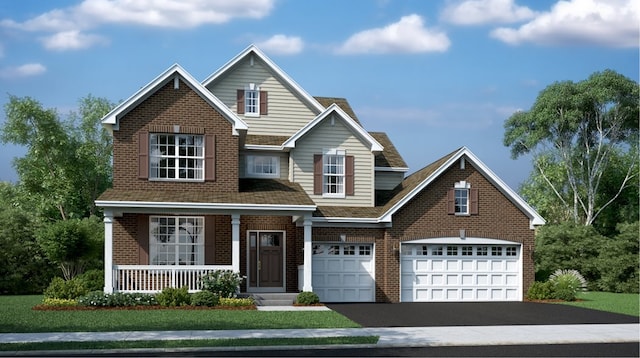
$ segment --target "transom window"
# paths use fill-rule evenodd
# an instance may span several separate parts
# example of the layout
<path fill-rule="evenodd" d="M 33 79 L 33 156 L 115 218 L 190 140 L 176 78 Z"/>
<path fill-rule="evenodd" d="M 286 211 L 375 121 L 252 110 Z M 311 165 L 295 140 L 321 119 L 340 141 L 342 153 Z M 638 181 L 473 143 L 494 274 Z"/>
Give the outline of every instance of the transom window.
<path fill-rule="evenodd" d="M 279 157 L 277 156 L 249 155 L 247 158 L 247 176 L 254 177 L 279 177 L 280 172 L 279 168 L 280 164 Z"/>
<path fill-rule="evenodd" d="M 150 221 L 149 230 L 150 264 L 155 265 L 204 265 L 204 218 L 200 217 L 169 217 L 151 216 Z"/>
<path fill-rule="evenodd" d="M 204 176 L 204 143 L 203 136 L 199 135 L 171 134 L 150 134 L 150 178 L 155 179 L 173 179 L 196 180 L 203 180 Z"/>
<path fill-rule="evenodd" d="M 323 196 L 331 196 L 344 197 L 345 193 L 345 151 L 338 149 L 332 149 L 325 152 L 323 156 Z"/>

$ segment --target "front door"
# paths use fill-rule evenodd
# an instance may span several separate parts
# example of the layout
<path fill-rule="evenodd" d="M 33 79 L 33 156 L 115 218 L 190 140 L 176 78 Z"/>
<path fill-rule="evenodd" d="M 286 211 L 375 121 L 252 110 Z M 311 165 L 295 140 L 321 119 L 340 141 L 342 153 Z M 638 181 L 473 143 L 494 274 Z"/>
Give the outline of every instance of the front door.
<path fill-rule="evenodd" d="M 253 231 L 249 233 L 249 253 L 248 268 L 249 288 L 255 290 L 268 290 L 273 289 L 280 290 L 284 289 L 284 276 L 283 271 L 284 265 L 283 260 L 284 236 L 282 232 Z"/>

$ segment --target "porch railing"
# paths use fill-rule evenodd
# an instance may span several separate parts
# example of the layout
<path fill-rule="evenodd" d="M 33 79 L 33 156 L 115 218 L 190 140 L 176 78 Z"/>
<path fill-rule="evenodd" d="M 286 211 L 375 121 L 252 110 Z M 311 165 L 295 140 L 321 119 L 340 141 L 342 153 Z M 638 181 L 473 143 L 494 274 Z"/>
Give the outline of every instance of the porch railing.
<path fill-rule="evenodd" d="M 179 288 L 187 285 L 189 292 L 194 292 L 201 289 L 200 282 L 200 277 L 214 271 L 223 270 L 232 270 L 232 265 L 175 266 L 154 265 L 113 265 L 113 286 L 114 292 L 129 292 L 152 293 L 160 292 L 167 287 Z"/>

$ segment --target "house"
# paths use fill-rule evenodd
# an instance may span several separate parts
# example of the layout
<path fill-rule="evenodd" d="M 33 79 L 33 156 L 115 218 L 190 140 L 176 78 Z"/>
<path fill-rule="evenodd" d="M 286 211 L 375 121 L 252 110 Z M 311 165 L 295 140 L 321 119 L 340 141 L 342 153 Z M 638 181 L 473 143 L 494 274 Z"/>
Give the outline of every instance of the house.
<path fill-rule="evenodd" d="M 251 45 L 200 83 L 179 65 L 173 65 L 107 114 L 102 121 L 113 133 L 113 187 L 101 195 L 95 203 L 105 211 L 105 292 L 157 292 L 168 286 L 198 290 L 198 277 L 210 271 L 224 269 L 238 271 L 247 278 L 240 289 L 246 293 L 315 291 L 324 302 L 492 301 L 520 300 L 533 280 L 534 229 L 545 221 L 466 147 L 455 150 L 408 176 L 408 167 L 386 133 L 367 132 L 345 99 L 311 96 L 258 48 Z"/>

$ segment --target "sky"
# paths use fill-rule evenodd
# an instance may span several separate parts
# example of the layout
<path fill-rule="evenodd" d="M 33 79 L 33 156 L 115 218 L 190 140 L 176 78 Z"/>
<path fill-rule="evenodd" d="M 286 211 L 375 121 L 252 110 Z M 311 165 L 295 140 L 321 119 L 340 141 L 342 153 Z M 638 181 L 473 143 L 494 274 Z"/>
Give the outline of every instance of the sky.
<path fill-rule="evenodd" d="M 513 160 L 503 143 L 504 123 L 515 111 L 530 109 L 540 91 L 555 81 L 582 81 L 595 72 L 611 69 L 637 81 L 639 77 L 640 2 L 631 0 L 327 0 L 24 0 L 0 2 L 0 126 L 5 120 L 4 107 L 10 95 L 34 98 L 46 108 L 56 108 L 62 119 L 76 109 L 78 100 L 90 94 L 119 104 L 176 62 L 201 81 L 253 43 L 312 96 L 346 97 L 366 130 L 386 132 L 410 167 L 409 174 L 464 145 L 516 191 L 532 170 L 531 158 L 527 156 Z M 0 143 L 0 181 L 18 181 L 11 160 L 26 154 L 25 148 Z"/>

